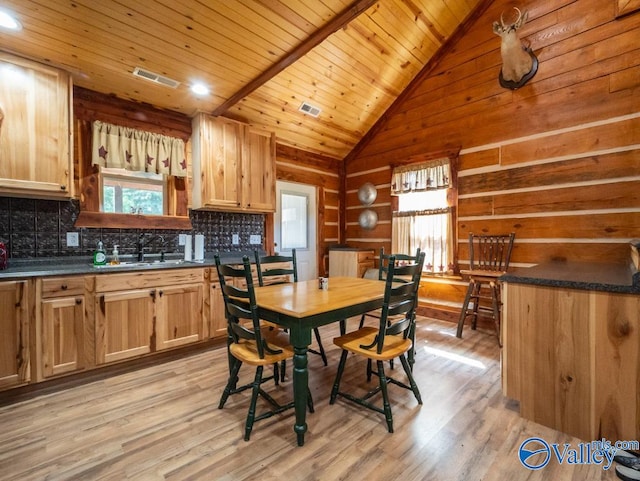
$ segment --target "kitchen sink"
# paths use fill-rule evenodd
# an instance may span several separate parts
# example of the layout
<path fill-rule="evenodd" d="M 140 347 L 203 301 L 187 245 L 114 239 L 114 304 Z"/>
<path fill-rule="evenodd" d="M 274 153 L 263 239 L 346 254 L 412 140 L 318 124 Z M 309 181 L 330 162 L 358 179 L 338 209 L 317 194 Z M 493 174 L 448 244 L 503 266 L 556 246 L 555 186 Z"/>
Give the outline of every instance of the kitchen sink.
<path fill-rule="evenodd" d="M 135 261 L 124 261 L 117 264 L 96 265 L 92 266 L 97 269 L 101 269 L 110 268 L 114 269 L 123 268 L 133 268 L 138 267 L 157 266 L 155 267 L 170 266 L 183 264 L 186 262 L 181 259 L 174 259 L 170 260 L 159 261 L 161 260 L 143 261 L 139 262 Z"/>

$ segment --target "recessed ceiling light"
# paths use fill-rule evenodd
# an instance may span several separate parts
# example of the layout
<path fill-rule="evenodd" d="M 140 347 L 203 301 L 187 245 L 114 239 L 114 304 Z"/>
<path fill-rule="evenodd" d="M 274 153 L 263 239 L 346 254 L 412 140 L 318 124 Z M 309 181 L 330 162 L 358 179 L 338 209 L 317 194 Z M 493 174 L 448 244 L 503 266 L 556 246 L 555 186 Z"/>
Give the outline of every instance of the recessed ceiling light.
<path fill-rule="evenodd" d="M 205 85 L 201 83 L 196 83 L 191 86 L 191 91 L 197 95 L 205 95 L 209 94 L 209 88 Z"/>
<path fill-rule="evenodd" d="M 22 25 L 14 16 L 10 14 L 5 11 L 0 11 L 0 27 L 8 29 L 17 31 L 22 29 Z"/>

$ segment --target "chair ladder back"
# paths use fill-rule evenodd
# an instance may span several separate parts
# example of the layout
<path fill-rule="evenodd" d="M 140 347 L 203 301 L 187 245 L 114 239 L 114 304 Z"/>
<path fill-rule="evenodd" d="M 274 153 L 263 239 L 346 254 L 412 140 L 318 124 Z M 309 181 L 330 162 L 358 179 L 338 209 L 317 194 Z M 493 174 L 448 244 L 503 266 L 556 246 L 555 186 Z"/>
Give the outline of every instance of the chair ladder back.
<path fill-rule="evenodd" d="M 385 280 L 389 269 L 389 265 L 390 259 L 393 256 L 395 259 L 396 268 L 399 265 L 410 264 L 414 264 L 418 263 L 421 251 L 421 249 L 417 248 L 415 256 L 404 254 L 384 254 L 384 247 L 380 247 L 379 264 L 379 280 Z M 397 280 L 402 281 L 402 278 Z"/>
<path fill-rule="evenodd" d="M 296 249 L 292 249 L 291 256 L 287 256 L 278 254 L 264 256 L 260 256 L 257 250 L 254 253 L 258 277 L 259 285 L 264 286 L 266 276 L 267 277 L 271 277 L 287 275 L 291 276 L 293 282 L 298 282 L 297 262 L 296 253 Z M 277 263 L 290 263 L 291 267 L 287 268 L 282 267 L 272 268 L 267 267 L 270 264 L 274 264 Z"/>
<path fill-rule="evenodd" d="M 255 341 L 259 357 L 263 360 L 267 347 L 261 333 L 256 300 L 250 262 L 248 256 L 243 256 L 243 268 L 238 268 L 228 265 L 221 265 L 219 256 L 215 254 L 214 258 L 217 270 L 225 307 L 225 314 L 227 318 L 229 333 L 236 344 L 241 339 Z M 246 289 L 240 288 L 227 281 L 227 278 L 244 278 Z M 251 321 L 252 329 L 248 329 L 239 322 L 244 319 Z"/>
<path fill-rule="evenodd" d="M 470 232 L 469 239 L 470 270 L 476 269 L 488 271 L 504 272 L 508 270 L 515 234 L 515 233 L 504 235 L 475 235 Z"/>
<path fill-rule="evenodd" d="M 375 343 L 378 353 L 382 352 L 386 335 L 397 335 L 401 334 L 406 338 L 409 334 L 415 320 L 415 312 L 420 278 L 424 262 L 425 253 L 418 253 L 418 262 L 413 264 L 397 266 L 395 256 L 389 256 L 389 269 L 386 281 L 382 310 L 379 322 L 379 330 Z M 396 278 L 396 274 L 405 277 L 400 284 Z M 398 321 L 395 316 L 403 315 Z M 410 276 L 410 280 L 405 279 Z"/>

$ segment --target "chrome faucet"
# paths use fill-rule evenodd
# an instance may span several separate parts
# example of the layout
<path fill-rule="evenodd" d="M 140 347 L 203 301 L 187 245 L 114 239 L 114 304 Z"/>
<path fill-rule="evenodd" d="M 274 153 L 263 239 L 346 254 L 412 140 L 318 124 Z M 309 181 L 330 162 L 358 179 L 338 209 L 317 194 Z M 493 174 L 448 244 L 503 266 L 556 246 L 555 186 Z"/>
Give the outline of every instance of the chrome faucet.
<path fill-rule="evenodd" d="M 144 252 L 145 246 L 151 242 L 156 239 L 160 239 L 162 244 L 162 248 L 160 254 L 160 261 L 164 263 L 165 251 L 164 247 L 165 243 L 165 240 L 163 236 L 154 236 L 146 240 L 144 239 L 145 235 L 143 232 L 139 236 L 137 244 L 137 262 L 144 262 Z"/>

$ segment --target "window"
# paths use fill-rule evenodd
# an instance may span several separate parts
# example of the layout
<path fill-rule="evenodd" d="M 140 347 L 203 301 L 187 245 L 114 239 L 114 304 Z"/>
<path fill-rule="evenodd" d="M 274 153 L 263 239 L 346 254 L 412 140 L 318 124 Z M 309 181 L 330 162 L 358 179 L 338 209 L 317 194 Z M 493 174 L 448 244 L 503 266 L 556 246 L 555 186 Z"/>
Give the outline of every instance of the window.
<path fill-rule="evenodd" d="M 100 171 L 102 184 L 101 211 L 109 213 L 124 213 L 154 215 L 162 215 L 166 214 L 165 201 L 166 183 L 163 175 L 143 172 L 131 172 L 124 169 L 108 168 L 103 167 Z"/>
<path fill-rule="evenodd" d="M 450 199 L 449 192 L 451 185 L 451 170 L 449 158 L 406 166 L 394 169 L 392 183 L 392 195 L 398 196 L 398 210 L 393 213 L 392 228 L 392 252 L 411 254 L 419 248 L 426 253 L 424 271 L 432 273 L 451 273 L 454 269 L 454 223 L 453 210 L 449 203 Z"/>
<path fill-rule="evenodd" d="M 298 249 L 306 249 L 308 246 L 307 210 L 308 200 L 307 196 L 282 192 L 281 197 L 281 242 L 283 250 Z"/>

